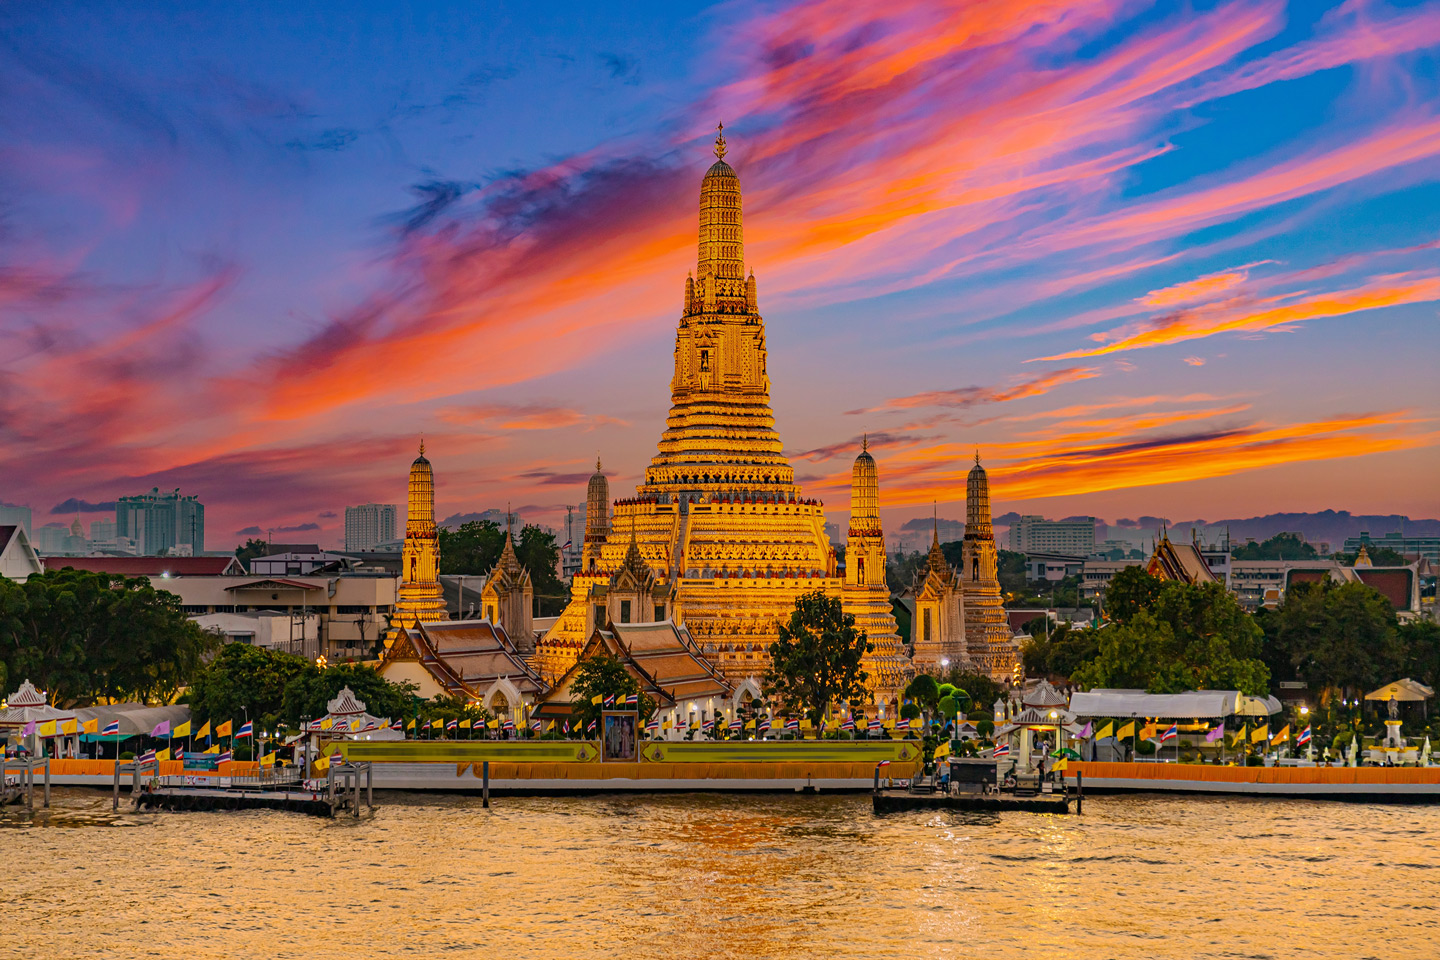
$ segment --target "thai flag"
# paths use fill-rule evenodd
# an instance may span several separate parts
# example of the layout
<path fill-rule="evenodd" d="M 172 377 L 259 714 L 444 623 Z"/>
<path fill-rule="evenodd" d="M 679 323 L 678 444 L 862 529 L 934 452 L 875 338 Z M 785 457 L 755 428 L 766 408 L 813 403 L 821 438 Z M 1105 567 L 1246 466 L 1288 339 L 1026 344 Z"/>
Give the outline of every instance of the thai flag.
<path fill-rule="evenodd" d="M 507 719 L 502 724 L 501 729 L 505 731 L 514 731 L 516 727 L 513 720 Z"/>
<path fill-rule="evenodd" d="M 788 732 L 794 732 L 799 730 L 800 725 L 798 719 L 787 719 L 784 725 L 784 729 Z"/>
<path fill-rule="evenodd" d="M 883 729 L 883 722 L 877 718 L 873 718 L 867 721 L 867 731 L 879 731 Z"/>
<path fill-rule="evenodd" d="M 840 729 L 848 731 L 854 731 L 856 727 L 853 718 L 847 718 L 840 724 Z"/>
<path fill-rule="evenodd" d="M 538 719 L 534 719 L 531 721 L 530 728 L 535 732 L 540 732 L 542 728 L 542 721 Z"/>
<path fill-rule="evenodd" d="M 880 761 L 877 765 L 877 767 L 886 767 L 891 764 L 891 760 L 888 759 Z"/>
<path fill-rule="evenodd" d="M 389 725 L 390 729 L 397 731 L 403 731 L 403 723 L 401 719 L 397 719 Z"/>
<path fill-rule="evenodd" d="M 646 729 L 651 732 L 659 730 L 661 726 L 661 721 L 657 717 L 653 717 L 646 723 Z"/>
<path fill-rule="evenodd" d="M 378 726 L 374 720 L 367 720 L 360 732 L 370 732 L 378 729 Z"/>
<path fill-rule="evenodd" d="M 996 746 L 992 753 L 992 757 L 999 757 L 1008 756 L 1010 753 L 1010 746 L 1008 741 Z"/>
<path fill-rule="evenodd" d="M 586 729 L 587 733 L 591 733 L 595 732 L 596 728 L 596 720 L 591 720 L 587 725 Z"/>
<path fill-rule="evenodd" d="M 611 694 L 605 696 L 603 702 L 603 707 L 608 709 L 614 706 L 615 700 L 615 696 Z"/>
<path fill-rule="evenodd" d="M 728 726 L 731 731 L 738 731 L 743 729 L 744 725 L 743 720 L 737 718 L 730 721 Z"/>
<path fill-rule="evenodd" d="M 329 756 L 329 759 L 332 764 L 341 763 L 345 761 L 344 756 L 338 749 Z"/>
<path fill-rule="evenodd" d="M 573 545 L 573 541 L 568 539 L 562 546 L 560 550 L 566 550 L 570 549 Z"/>
<path fill-rule="evenodd" d="M 1297 738 L 1296 742 L 1297 746 L 1304 746 L 1309 744 L 1311 739 L 1311 727 L 1307 725 Z"/>
<path fill-rule="evenodd" d="M 767 718 L 761 718 L 756 726 L 759 733 L 765 733 L 771 731 L 771 721 Z"/>
<path fill-rule="evenodd" d="M 624 701 L 626 705 L 638 705 L 638 694 L 632 693 L 626 696 Z"/>
<path fill-rule="evenodd" d="M 147 750 L 134 759 L 136 763 L 143 764 L 153 762 L 157 760 L 157 754 L 155 750 Z"/>
<path fill-rule="evenodd" d="M 568 735 L 570 731 L 570 725 L 567 718 L 563 724 L 563 732 Z"/>
<path fill-rule="evenodd" d="M 216 755 L 216 761 L 217 765 L 221 763 L 231 762 L 233 759 L 233 755 L 230 751 L 226 751 Z"/>
<path fill-rule="evenodd" d="M 703 722 L 701 726 L 702 731 L 709 732 L 715 727 L 715 721 L 712 719 Z"/>
<path fill-rule="evenodd" d="M 1172 724 L 1172 726 L 1162 733 L 1160 739 L 1161 743 L 1178 738 L 1178 724 Z"/>
<path fill-rule="evenodd" d="M 447 721 L 445 729 L 448 731 L 458 731 L 458 719 L 453 718 Z"/>
<path fill-rule="evenodd" d="M 234 736 L 235 739 L 253 737 L 253 722 L 246 721 Z"/>
<path fill-rule="evenodd" d="M 118 720 L 109 722 L 102 730 L 100 735 L 104 736 L 118 736 L 120 729 Z"/>

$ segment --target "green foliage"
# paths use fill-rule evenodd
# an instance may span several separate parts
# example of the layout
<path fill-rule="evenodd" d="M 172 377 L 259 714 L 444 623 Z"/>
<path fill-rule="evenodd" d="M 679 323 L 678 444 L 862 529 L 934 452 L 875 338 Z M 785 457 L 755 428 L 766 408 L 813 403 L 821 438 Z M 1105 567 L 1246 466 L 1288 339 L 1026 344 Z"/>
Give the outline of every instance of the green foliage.
<path fill-rule="evenodd" d="M 929 711 L 935 710 L 940 698 L 940 687 L 934 677 L 928 674 L 920 673 L 904 688 L 904 696 L 915 702 L 922 710 Z"/>
<path fill-rule="evenodd" d="M 1143 566 L 1125 567 L 1117 572 L 1106 587 L 1104 602 L 1104 614 L 1109 619 L 1126 623 L 1140 610 L 1150 608 L 1160 595 L 1164 582 L 1148 573 Z"/>
<path fill-rule="evenodd" d="M 569 595 L 558 575 L 559 549 L 555 542 L 555 536 L 535 525 L 526 524 L 521 530 L 516 550 L 516 556 L 531 575 L 539 616 L 556 616 L 562 612 L 569 599 Z"/>
<path fill-rule="evenodd" d="M 898 593 L 913 586 L 926 560 L 927 554 L 917 551 L 908 554 L 898 550 L 895 554 L 887 556 L 886 571 L 887 585 L 892 593 Z"/>
<path fill-rule="evenodd" d="M 974 704 L 988 713 L 995 701 L 1005 696 L 1006 688 L 986 675 L 966 672 L 957 667 L 951 667 L 944 677 L 945 681 L 959 690 L 969 702 L 962 703 L 961 710 L 967 713 Z"/>
<path fill-rule="evenodd" d="M 1440 682 L 1440 624 L 1432 620 L 1416 620 L 1397 626 L 1397 637 L 1405 662 L 1405 669 L 1398 671 L 1434 688 Z"/>
<path fill-rule="evenodd" d="M 574 698 L 572 710 L 582 732 L 593 719 L 598 725 L 604 708 L 603 697 L 613 695 L 618 699 L 633 693 L 639 695 L 639 713 L 642 724 L 656 709 L 655 701 L 642 692 L 638 683 L 617 657 L 604 654 L 581 661 L 572 688 Z M 591 702 L 596 695 L 602 698 L 601 704 Z"/>
<path fill-rule="evenodd" d="M 1373 566 L 1404 566 L 1407 562 L 1403 556 L 1392 548 L 1369 544 L 1366 548 L 1367 555 Z M 1358 557 L 1358 552 L 1335 554 L 1334 559 L 1343 565 L 1353 565 Z"/>
<path fill-rule="evenodd" d="M 285 692 L 289 682 L 317 668 L 305 657 L 266 648 L 235 643 L 224 645 L 216 657 L 197 673 L 186 696 L 197 728 L 206 721 L 220 723 L 231 720 L 239 722 L 246 717 L 256 722 L 258 728 L 276 726 L 285 714 Z"/>
<path fill-rule="evenodd" d="M 853 615 L 844 613 L 840 599 L 831 597 L 820 591 L 813 591 L 797 597 L 789 622 L 780 624 L 778 640 L 769 646 L 771 663 L 764 680 L 766 692 L 789 715 L 802 713 L 814 723 L 819 723 L 831 703 L 856 700 L 865 697 L 867 674 L 861 667 L 862 657 L 874 647 L 856 627 Z"/>
<path fill-rule="evenodd" d="M 901 719 L 907 720 L 921 717 L 921 710 L 919 706 L 912 702 L 908 702 L 901 705 L 899 713 Z"/>
<path fill-rule="evenodd" d="M 1288 679 L 1300 676 L 1326 690 L 1372 687 L 1402 675 L 1410 664 L 1405 638 L 1414 640 L 1421 664 L 1427 658 L 1428 636 L 1424 631 L 1398 631 L 1393 610 L 1384 596 L 1374 589 L 1358 582 L 1340 584 L 1327 580 L 1316 583 L 1298 583 L 1291 585 L 1278 609 L 1263 612 L 1264 658 L 1278 677 Z"/>
<path fill-rule="evenodd" d="M 1152 740 L 1144 739 L 1137 742 L 1135 746 L 1135 751 L 1138 755 L 1147 756 L 1153 756 L 1157 750 L 1157 746 Z"/>
<path fill-rule="evenodd" d="M 283 688 L 281 714 L 284 721 L 290 728 L 299 728 L 301 721 L 323 716 L 327 710 L 327 703 L 338 695 L 341 689 L 348 686 L 359 700 L 365 703 L 367 712 L 378 717 L 391 719 L 411 717 L 414 685 L 399 686 L 383 678 L 374 668 L 364 665 L 344 664 L 323 669 L 307 662 L 305 668 L 287 682 Z"/>
<path fill-rule="evenodd" d="M 1317 558 L 1318 552 L 1298 534 L 1282 532 L 1260 543 L 1252 541 L 1232 548 L 1231 555 L 1235 560 L 1305 560 Z"/>
<path fill-rule="evenodd" d="M 459 575 L 482 576 L 487 574 L 495 567 L 503 548 L 505 530 L 492 520 L 469 521 L 454 530 L 443 527 L 438 528 L 438 542 L 440 557 L 439 573 L 447 575 Z"/>
<path fill-rule="evenodd" d="M 62 704 L 87 705 L 102 699 L 168 702 L 195 675 L 206 655 L 220 645 L 218 638 L 203 631 L 184 614 L 177 596 L 154 588 L 147 578 L 127 578 L 66 568 L 30 577 L 23 585 L 0 577 L 0 671 L 14 683 L 28 678 Z"/>
<path fill-rule="evenodd" d="M 989 717 L 985 717 L 976 722 L 976 731 L 979 736 L 983 738 L 989 738 L 993 733 L 995 729 L 995 725 L 993 719 Z"/>
<path fill-rule="evenodd" d="M 250 561 L 258 557 L 265 556 L 270 553 L 270 547 L 267 541 L 256 538 L 250 538 L 242 545 L 236 548 L 235 554 L 240 563 L 248 570 Z"/>
<path fill-rule="evenodd" d="M 1080 666 L 1097 655 L 1101 630 L 1094 628 L 1073 628 L 1067 623 L 1060 623 L 1051 630 L 1048 637 L 1042 633 L 1033 635 L 1020 646 L 1026 676 L 1068 680 Z"/>
<path fill-rule="evenodd" d="M 1027 565 L 1025 553 L 1002 550 L 997 550 L 997 560 L 998 578 L 1003 594 L 1021 596 L 1027 592 Z M 958 557 L 954 566 L 959 566 Z"/>
<path fill-rule="evenodd" d="M 1259 658 L 1261 629 L 1222 585 L 1216 583 L 1193 585 L 1172 582 L 1146 607 L 1139 607 L 1124 621 L 1096 630 L 1097 644 L 1095 656 L 1071 672 L 1071 679 L 1084 688 L 1099 687 L 1141 688 L 1155 693 L 1172 693 L 1192 689 L 1236 689 L 1256 697 L 1268 693 L 1269 670 Z"/>

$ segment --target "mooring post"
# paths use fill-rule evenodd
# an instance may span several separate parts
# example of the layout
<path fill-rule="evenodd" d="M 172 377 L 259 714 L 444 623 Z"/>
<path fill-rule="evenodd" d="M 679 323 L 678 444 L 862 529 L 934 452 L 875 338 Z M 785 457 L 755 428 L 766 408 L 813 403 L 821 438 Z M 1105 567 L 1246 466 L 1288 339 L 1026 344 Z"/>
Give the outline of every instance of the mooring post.
<path fill-rule="evenodd" d="M 373 810 L 374 806 L 373 801 L 373 761 L 366 767 L 366 780 L 367 806 Z"/>
<path fill-rule="evenodd" d="M 482 805 L 485 809 L 490 807 L 489 791 L 490 762 L 487 760 L 482 763 Z"/>
<path fill-rule="evenodd" d="M 1076 810 L 1077 814 L 1083 814 L 1083 771 L 1077 771 L 1076 779 L 1077 789 L 1077 797 Z"/>
<path fill-rule="evenodd" d="M 354 789 L 353 790 L 353 799 L 354 805 L 353 816 L 358 819 L 360 815 L 360 791 L 361 785 L 359 771 L 355 770 L 353 774 Z"/>
<path fill-rule="evenodd" d="M 117 759 L 114 764 L 113 773 L 113 797 L 112 812 L 118 812 L 120 789 L 120 761 Z"/>
<path fill-rule="evenodd" d="M 51 770 L 50 759 L 45 759 L 44 776 L 44 807 L 48 808 L 50 804 Z"/>
<path fill-rule="evenodd" d="M 33 811 L 34 779 L 34 773 L 33 760 L 27 762 L 26 773 L 26 779 L 27 807 Z"/>

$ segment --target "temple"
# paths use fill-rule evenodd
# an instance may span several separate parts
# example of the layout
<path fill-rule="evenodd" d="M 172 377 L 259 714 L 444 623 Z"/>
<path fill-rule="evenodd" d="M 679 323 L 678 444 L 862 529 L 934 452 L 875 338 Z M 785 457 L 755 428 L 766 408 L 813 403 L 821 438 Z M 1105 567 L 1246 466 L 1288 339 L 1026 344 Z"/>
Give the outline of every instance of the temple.
<path fill-rule="evenodd" d="M 943 673 L 952 666 L 967 670 L 978 669 L 969 657 L 964 610 L 964 587 L 959 573 L 953 569 L 944 554 L 938 541 L 938 521 L 932 530 L 932 544 L 925 564 L 918 574 L 914 595 L 914 613 L 912 621 L 912 658 L 916 670 L 931 673 Z"/>
<path fill-rule="evenodd" d="M 598 469 L 590 484 L 582 567 L 572 580 L 571 599 L 561 617 L 538 641 L 534 664 L 548 683 L 560 680 L 598 629 L 629 622 L 680 622 L 732 686 L 764 676 L 769 649 L 800 594 L 818 589 L 842 599 L 874 646 L 866 666 L 876 702 L 893 703 L 910 669 L 890 611 L 878 511 L 871 507 L 851 536 L 855 559 L 842 579 L 825 530 L 822 504 L 802 494 L 782 447 L 771 410 L 764 320 L 759 313 L 756 277 L 745 265 L 741 187 L 736 172 L 726 161 L 723 133 L 716 141 L 716 159 L 700 184 L 697 269 L 685 282 L 675 342 L 670 412 L 656 452 L 634 497 L 614 501 L 612 517 L 604 507 L 608 486 Z M 854 495 L 867 504 L 876 501 L 872 458 L 868 468 L 857 462 L 855 476 L 869 486 Z"/>
<path fill-rule="evenodd" d="M 962 543 L 962 576 L 965 631 L 969 657 L 982 671 L 997 680 L 1008 678 L 1019 660 L 1018 650 L 1012 638 L 998 577 L 998 555 L 992 527 L 988 479 L 977 452 L 974 465 L 967 477 L 967 518 Z"/>
<path fill-rule="evenodd" d="M 503 626 L 520 652 L 528 656 L 533 654 L 535 649 L 533 624 L 534 590 L 531 576 L 516 556 L 509 515 L 501 554 L 481 591 L 481 603 L 486 619 Z"/>
<path fill-rule="evenodd" d="M 1146 566 L 1147 573 L 1164 581 L 1177 581 L 1191 584 L 1213 582 L 1217 580 L 1198 545 L 1194 543 L 1175 543 L 1169 540 L 1167 531 L 1163 529 Z"/>
<path fill-rule="evenodd" d="M 402 555 L 401 581 L 391 627 L 385 639 L 387 647 L 416 623 L 428 623 L 448 619 L 439 578 L 439 556 L 438 535 L 434 517 L 434 480 L 431 465 L 424 455 L 424 444 L 422 440 L 417 457 L 411 465 L 408 492 L 408 509 Z"/>

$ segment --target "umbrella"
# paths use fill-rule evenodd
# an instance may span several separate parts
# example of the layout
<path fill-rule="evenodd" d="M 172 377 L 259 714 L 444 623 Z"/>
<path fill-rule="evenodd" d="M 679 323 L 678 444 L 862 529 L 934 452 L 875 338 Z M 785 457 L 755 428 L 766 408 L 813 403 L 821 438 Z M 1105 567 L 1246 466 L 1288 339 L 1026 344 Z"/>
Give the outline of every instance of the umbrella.
<path fill-rule="evenodd" d="M 1078 752 L 1071 748 L 1066 747 L 1055 751 L 1055 756 L 1062 757 L 1073 760 L 1080 760 L 1081 756 Z"/>

